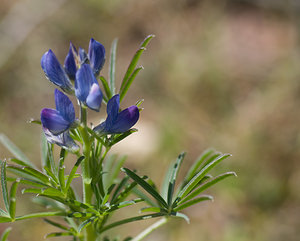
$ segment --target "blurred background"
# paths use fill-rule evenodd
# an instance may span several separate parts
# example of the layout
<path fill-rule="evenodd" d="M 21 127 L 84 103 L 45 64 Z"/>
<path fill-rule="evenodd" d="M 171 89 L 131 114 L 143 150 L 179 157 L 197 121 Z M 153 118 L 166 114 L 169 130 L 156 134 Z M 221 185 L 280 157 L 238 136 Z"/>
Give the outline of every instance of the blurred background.
<path fill-rule="evenodd" d="M 239 178 L 227 180 L 207 192 L 215 196 L 215 201 L 200 204 L 185 211 L 191 220 L 191 224 L 175 219 L 151 234 L 146 240 L 199 241 L 251 241 L 255 240 L 290 241 L 300 240 L 300 170 L 299 166 L 300 148 L 299 124 L 300 120 L 300 51 L 299 46 L 300 14 L 300 0 L 151 0 L 147 1 L 127 0 L 0 0 L 0 132 L 4 133 L 20 147 L 35 163 L 39 163 L 40 127 L 26 122 L 31 118 L 39 118 L 40 110 L 45 107 L 54 107 L 53 93 L 54 87 L 45 77 L 40 66 L 40 58 L 50 47 L 62 63 L 71 41 L 78 47 L 87 48 L 91 36 L 105 45 L 108 54 L 112 40 L 117 37 L 119 41 L 117 56 L 117 79 L 119 84 L 132 56 L 142 40 L 149 34 L 156 34 L 140 61 L 145 68 L 139 75 L 123 103 L 123 107 L 134 104 L 139 99 L 145 99 L 143 112 L 137 127 L 139 131 L 117 146 L 112 152 L 125 152 L 128 156 L 127 166 L 138 169 L 140 174 L 150 175 L 156 183 L 160 183 L 169 163 L 183 150 L 188 152 L 182 171 L 187 170 L 195 158 L 208 147 L 214 147 L 217 151 L 233 153 L 233 157 L 226 161 L 211 174 L 232 170 L 237 172 Z M 8 240 L 37 241 L 43 240 L 44 234 L 56 230 L 40 220 L 31 220 L 11 224 L 13 231 Z M 122 237 L 137 234 L 154 221 L 150 220 L 124 226 L 121 230 Z M 20 195 L 17 211 L 21 215 L 40 208 L 31 204 L 29 195 Z M 100 114 L 90 112 L 91 121 L 98 124 L 105 113 L 104 108 Z M 9 157 L 9 153 L 0 146 L 0 158 Z M 9 225 L 0 223 L 0 233 Z M 108 68 L 106 63 L 102 75 L 107 76 Z M 117 228 L 110 235 L 117 235 Z"/>

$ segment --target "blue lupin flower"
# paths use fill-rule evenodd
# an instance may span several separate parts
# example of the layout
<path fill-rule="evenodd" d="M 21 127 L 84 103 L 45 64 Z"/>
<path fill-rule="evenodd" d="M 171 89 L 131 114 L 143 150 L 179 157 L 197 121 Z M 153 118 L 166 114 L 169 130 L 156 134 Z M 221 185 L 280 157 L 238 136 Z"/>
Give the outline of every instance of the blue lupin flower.
<path fill-rule="evenodd" d="M 104 64 L 105 60 L 105 49 L 103 45 L 92 38 L 91 37 L 89 44 L 88 58 L 89 58 L 91 68 L 92 68 L 94 74 L 97 76 L 102 68 Z"/>
<path fill-rule="evenodd" d="M 46 138 L 48 142 L 52 144 L 56 144 L 61 147 L 75 153 L 76 152 L 79 150 L 79 147 L 71 137 L 68 130 L 58 135 L 55 135 L 51 133 L 48 129 L 43 127 L 43 130 Z"/>
<path fill-rule="evenodd" d="M 99 125 L 94 128 L 94 131 L 99 133 L 102 134 L 113 134 L 122 133 L 127 131 L 138 121 L 139 117 L 139 111 L 138 107 L 134 105 L 127 108 L 120 112 L 119 113 L 120 98 L 119 94 L 118 94 L 114 96 L 108 101 L 107 108 L 107 116 L 106 120 Z"/>
<path fill-rule="evenodd" d="M 53 135 L 58 135 L 66 131 L 67 130 L 74 124 L 75 120 L 75 112 L 74 107 L 70 99 L 64 94 L 60 91 L 56 89 L 55 90 L 55 99 L 56 109 L 52 109 L 46 108 L 42 109 L 41 114 L 41 122 L 44 128 L 48 129 Z"/>
<path fill-rule="evenodd" d="M 70 42 L 69 52 L 68 53 L 65 59 L 64 64 L 64 68 L 66 72 L 70 79 L 74 80 L 75 78 L 76 70 L 77 72 L 76 58 L 75 56 L 77 51 L 76 50 L 75 46 Z"/>
<path fill-rule="evenodd" d="M 47 78 L 53 83 L 58 86 L 64 91 L 70 94 L 74 92 L 74 89 L 70 80 L 67 74 L 52 51 L 51 49 L 48 51 L 42 56 L 41 61 L 41 66 Z"/>
<path fill-rule="evenodd" d="M 75 84 L 75 94 L 78 99 L 79 100 L 85 105 L 89 107 L 91 109 L 97 111 L 99 111 L 101 105 L 102 99 L 103 96 L 98 83 L 93 73 L 93 71 L 90 66 L 91 65 L 86 64 L 82 64 L 80 68 L 78 69 L 76 73 Z"/>

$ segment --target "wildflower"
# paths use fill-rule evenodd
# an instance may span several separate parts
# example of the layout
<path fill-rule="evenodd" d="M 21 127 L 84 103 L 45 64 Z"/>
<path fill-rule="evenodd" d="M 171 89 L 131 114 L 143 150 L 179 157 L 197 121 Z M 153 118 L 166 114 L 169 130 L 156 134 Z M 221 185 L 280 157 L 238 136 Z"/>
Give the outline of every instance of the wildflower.
<path fill-rule="evenodd" d="M 71 101 L 66 95 L 59 91 L 60 90 L 55 89 L 55 99 L 56 109 L 52 109 L 46 108 L 42 109 L 41 114 L 41 120 L 43 127 L 47 129 L 54 135 L 58 135 L 66 131 L 67 130 L 74 124 L 75 120 L 75 112 L 74 107 Z"/>
<path fill-rule="evenodd" d="M 119 94 L 118 94 L 114 96 L 108 101 L 107 108 L 107 117 L 105 121 L 99 125 L 94 128 L 94 131 L 103 134 L 114 134 L 126 132 L 128 130 L 138 121 L 139 117 L 139 111 L 138 107 L 134 105 L 127 108 L 120 112 L 119 113 L 120 98 Z"/>
<path fill-rule="evenodd" d="M 59 146 L 72 152 L 77 152 L 79 149 L 79 147 L 74 141 L 71 137 L 68 130 L 58 135 L 53 135 L 47 128 L 43 127 L 43 130 L 45 135 L 48 142 L 52 144 L 56 144 Z"/>
<path fill-rule="evenodd" d="M 65 92 L 70 94 L 74 92 L 74 89 L 70 80 L 67 74 L 52 51 L 51 49 L 48 51 L 42 56 L 41 61 L 41 66 L 47 78 L 53 83 L 61 88 Z"/>
<path fill-rule="evenodd" d="M 54 54 L 51 49 L 44 54 L 41 59 L 41 64 L 42 68 L 45 73 L 47 78 L 53 83 L 58 86 L 67 93 L 71 94 L 74 92 L 74 88 L 70 80 L 75 80 L 77 70 L 84 64 L 89 64 L 95 76 L 99 74 L 104 64 L 105 60 L 105 49 L 103 45 L 92 38 L 91 39 L 89 45 L 89 50 L 87 55 L 84 49 L 79 48 L 78 54 L 74 44 L 70 43 L 69 51 L 64 61 L 64 68 L 63 68 Z"/>
<path fill-rule="evenodd" d="M 91 38 L 89 45 L 88 57 L 90 62 L 90 65 L 92 69 L 94 74 L 97 76 L 102 68 L 104 64 L 105 60 L 105 50 L 104 46 L 100 43 Z"/>
<path fill-rule="evenodd" d="M 76 96 L 80 101 L 91 109 L 97 111 L 99 111 L 101 105 L 102 99 L 103 96 L 97 81 L 89 64 L 83 64 L 76 73 L 75 84 L 75 94 Z"/>

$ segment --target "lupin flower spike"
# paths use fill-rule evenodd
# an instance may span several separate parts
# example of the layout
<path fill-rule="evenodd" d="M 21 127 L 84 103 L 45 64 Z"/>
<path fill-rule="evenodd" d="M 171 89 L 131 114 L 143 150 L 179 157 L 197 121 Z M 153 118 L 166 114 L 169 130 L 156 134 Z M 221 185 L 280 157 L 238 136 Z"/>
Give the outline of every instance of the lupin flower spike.
<path fill-rule="evenodd" d="M 114 96 L 108 101 L 107 108 L 107 117 L 105 121 L 99 125 L 94 128 L 94 131 L 99 133 L 102 134 L 113 134 L 122 133 L 127 131 L 138 121 L 139 117 L 139 111 L 138 107 L 134 105 L 127 108 L 120 112 L 119 113 L 120 98 L 119 94 L 118 94 Z"/>
<path fill-rule="evenodd" d="M 58 135 L 64 132 L 70 128 L 73 124 L 75 121 L 75 112 L 74 107 L 70 99 L 64 94 L 60 91 L 56 89 L 55 90 L 55 99 L 56 109 L 52 109 L 46 108 L 42 109 L 41 114 L 41 120 L 43 127 L 47 129 L 54 135 Z"/>
<path fill-rule="evenodd" d="M 75 94 L 78 99 L 85 105 L 89 107 L 91 109 L 97 111 L 101 110 L 100 109 L 103 96 L 98 83 L 95 77 L 91 68 L 89 64 L 83 64 L 80 68 L 76 73 L 75 84 Z"/>
<path fill-rule="evenodd" d="M 51 49 L 48 51 L 42 56 L 41 61 L 41 66 L 47 78 L 53 83 L 61 88 L 65 92 L 70 94 L 74 92 L 74 89 L 72 84 L 67 74 L 52 51 Z"/>

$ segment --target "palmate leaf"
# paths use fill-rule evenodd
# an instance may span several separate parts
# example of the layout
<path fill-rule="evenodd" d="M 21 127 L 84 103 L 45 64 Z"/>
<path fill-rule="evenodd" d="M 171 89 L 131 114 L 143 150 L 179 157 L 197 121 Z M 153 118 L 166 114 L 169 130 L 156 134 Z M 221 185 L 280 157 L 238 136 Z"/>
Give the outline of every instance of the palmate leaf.
<path fill-rule="evenodd" d="M 198 158 L 191 167 L 187 173 L 184 181 L 183 184 L 184 185 L 196 174 L 199 168 L 204 161 L 211 155 L 215 152 L 213 149 L 207 149 L 209 150 L 205 150 Z"/>
<path fill-rule="evenodd" d="M 199 187 L 184 198 L 179 202 L 178 201 L 178 205 L 179 205 L 194 198 L 200 194 L 202 192 L 208 188 L 212 186 L 226 178 L 232 176 L 236 176 L 236 173 L 234 172 L 226 172 L 228 173 L 224 173 L 220 175 L 219 175 L 211 180 L 208 181 L 199 186 Z"/>
<path fill-rule="evenodd" d="M 183 198 L 191 192 L 197 185 L 208 172 L 219 163 L 223 160 L 232 155 L 228 154 L 224 154 L 220 156 L 219 156 L 201 169 L 186 185 L 182 188 L 177 197 L 173 205 L 173 208 L 176 203 L 177 203 Z"/>
<path fill-rule="evenodd" d="M 12 143 L 6 135 L 2 134 L 0 134 L 0 141 L 17 159 L 21 160 L 27 164 L 27 166 L 34 167 L 34 166 L 26 156 L 16 145 Z"/>
<path fill-rule="evenodd" d="M 130 170 L 126 168 L 122 168 L 122 172 L 123 171 L 130 177 L 135 181 L 147 192 L 162 206 L 168 209 L 168 205 L 166 202 L 158 193 L 153 187 L 141 178 L 133 172 Z"/>

